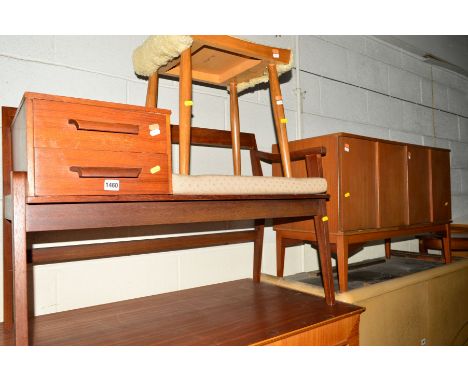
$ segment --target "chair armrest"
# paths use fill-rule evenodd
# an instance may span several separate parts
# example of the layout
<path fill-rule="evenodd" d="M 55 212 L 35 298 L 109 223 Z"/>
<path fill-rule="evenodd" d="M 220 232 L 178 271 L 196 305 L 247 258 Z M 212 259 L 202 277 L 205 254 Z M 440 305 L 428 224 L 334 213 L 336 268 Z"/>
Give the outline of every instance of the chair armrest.
<path fill-rule="evenodd" d="M 290 152 L 290 157 L 291 161 L 295 161 L 302 160 L 306 159 L 306 156 L 311 155 L 318 155 L 322 156 L 326 155 L 326 147 L 312 147 Z M 281 163 L 281 158 L 280 154 L 271 153 L 255 150 L 254 155 L 260 160 L 269 163 Z"/>

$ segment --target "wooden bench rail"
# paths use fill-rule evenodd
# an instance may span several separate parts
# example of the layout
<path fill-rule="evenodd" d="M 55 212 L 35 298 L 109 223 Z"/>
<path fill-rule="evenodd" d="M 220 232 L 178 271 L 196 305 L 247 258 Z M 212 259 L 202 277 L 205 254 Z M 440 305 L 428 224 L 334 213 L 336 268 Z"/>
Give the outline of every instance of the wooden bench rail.
<path fill-rule="evenodd" d="M 311 195 L 307 198 L 296 199 L 293 194 L 287 198 L 277 199 L 250 199 L 200 200 L 178 201 L 134 202 L 81 203 L 27 204 L 26 209 L 26 228 L 28 232 L 56 231 L 80 229 L 154 225 L 197 223 L 202 222 L 248 220 L 277 218 L 288 217 L 292 218 L 297 217 L 311 216 L 319 213 L 316 207 L 317 202 L 321 200 L 326 201 L 326 195 Z"/>
<path fill-rule="evenodd" d="M 31 252 L 32 263 L 37 265 L 43 264 L 92 259 L 112 257 L 161 252 L 176 250 L 183 250 L 196 248 L 230 244 L 237 244 L 255 241 L 256 235 L 255 230 L 245 230 L 247 231 L 228 232 L 213 234 L 191 235 L 173 237 L 142 240 L 134 240 L 106 243 L 102 243 L 42 248 L 33 248 Z"/>

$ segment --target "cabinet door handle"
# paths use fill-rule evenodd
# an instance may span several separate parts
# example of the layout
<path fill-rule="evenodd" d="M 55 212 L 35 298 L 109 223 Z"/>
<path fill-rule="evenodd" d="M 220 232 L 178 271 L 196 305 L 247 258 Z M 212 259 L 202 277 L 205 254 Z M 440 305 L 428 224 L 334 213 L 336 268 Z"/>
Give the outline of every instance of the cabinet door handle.
<path fill-rule="evenodd" d="M 138 178 L 141 172 L 142 168 L 130 168 L 108 167 L 87 167 L 74 166 L 70 167 L 70 171 L 77 172 L 80 178 Z"/>
<path fill-rule="evenodd" d="M 125 134 L 129 134 L 138 135 L 139 131 L 139 126 L 137 125 L 116 123 L 101 122 L 85 121 L 86 120 L 69 119 L 68 123 L 75 126 L 77 130 L 81 130 L 101 132 L 105 132 Z"/>

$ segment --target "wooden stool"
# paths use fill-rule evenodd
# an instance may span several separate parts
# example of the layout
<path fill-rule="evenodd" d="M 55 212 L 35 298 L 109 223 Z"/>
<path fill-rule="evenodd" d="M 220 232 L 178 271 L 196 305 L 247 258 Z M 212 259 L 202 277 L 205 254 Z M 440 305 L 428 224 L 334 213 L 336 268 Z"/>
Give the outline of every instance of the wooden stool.
<path fill-rule="evenodd" d="M 180 135 L 179 174 L 190 175 L 190 144 L 192 101 L 192 80 L 209 84 L 226 86 L 230 94 L 230 121 L 231 125 L 234 175 L 241 175 L 240 138 L 240 130 L 238 100 L 238 92 L 263 82 L 269 82 L 274 119 L 279 145 L 284 176 L 291 177 L 291 168 L 285 114 L 278 76 L 292 68 L 291 60 L 292 55 L 290 50 L 270 47 L 227 36 L 199 35 L 193 36 L 151 36 L 134 52 L 133 59 L 135 71 L 138 75 L 149 76 L 146 104 L 147 107 L 157 107 L 158 75 L 179 77 L 179 117 Z"/>

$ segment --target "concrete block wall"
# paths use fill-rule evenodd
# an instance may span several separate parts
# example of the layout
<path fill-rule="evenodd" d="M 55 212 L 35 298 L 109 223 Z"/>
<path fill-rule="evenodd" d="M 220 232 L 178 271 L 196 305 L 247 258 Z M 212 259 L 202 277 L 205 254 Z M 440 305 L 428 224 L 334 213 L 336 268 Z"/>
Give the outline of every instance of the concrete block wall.
<path fill-rule="evenodd" d="M 454 217 L 468 213 L 468 111 L 468 80 L 446 70 L 430 66 L 414 56 L 372 37 L 360 36 L 300 36 L 296 56 L 300 61 L 300 88 L 304 92 L 302 102 L 303 113 L 298 115 L 295 71 L 281 79 L 290 140 L 341 131 L 421 144 L 447 147 L 452 150 L 452 188 Z M 252 244 L 227 246 L 183 251 L 39 266 L 34 267 L 35 299 L 35 314 L 43 314 L 247 277 L 251 274 Z M 144 40 L 144 36 L 0 36 L 0 105 L 17 107 L 25 90 L 132 104 L 144 105 L 146 82 L 135 77 L 131 65 L 131 51 Z M 275 141 L 268 90 L 261 88 L 247 92 L 240 97 L 241 130 L 256 133 L 260 148 L 268 150 Z M 194 90 L 193 125 L 229 129 L 229 102 L 227 92 L 223 89 L 195 85 Z M 225 150 L 197 149 L 192 152 L 192 174 L 208 173 L 231 174 L 231 153 Z M 317 269 L 317 255 L 308 246 L 287 249 L 286 274 Z M 177 81 L 162 80 L 159 96 L 159 107 L 173 110 L 172 122 L 178 123 Z M 274 234 L 270 227 L 265 234 L 263 272 L 275 274 L 275 245 Z M 254 42 L 295 49 L 296 36 L 243 36 Z M 383 247 L 379 245 L 368 247 L 351 261 L 383 256 Z M 250 174 L 248 156 L 243 153 L 243 174 Z M 411 248 L 412 242 L 395 243 L 395 247 Z M 178 169 L 177 148 L 173 148 L 174 168 Z"/>
<path fill-rule="evenodd" d="M 301 88 L 306 91 L 304 105 L 302 137 L 308 137 L 334 131 L 343 131 L 399 141 L 451 149 L 451 168 L 453 215 L 455 219 L 468 213 L 467 171 L 468 167 L 467 140 L 468 130 L 468 78 L 442 68 L 425 63 L 418 57 L 370 36 L 300 36 Z"/>

